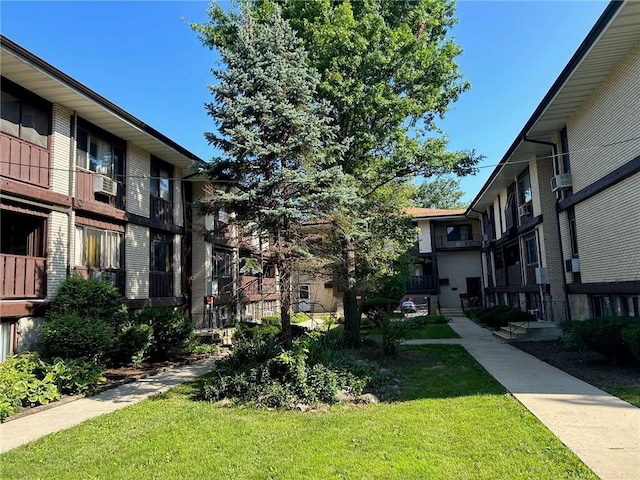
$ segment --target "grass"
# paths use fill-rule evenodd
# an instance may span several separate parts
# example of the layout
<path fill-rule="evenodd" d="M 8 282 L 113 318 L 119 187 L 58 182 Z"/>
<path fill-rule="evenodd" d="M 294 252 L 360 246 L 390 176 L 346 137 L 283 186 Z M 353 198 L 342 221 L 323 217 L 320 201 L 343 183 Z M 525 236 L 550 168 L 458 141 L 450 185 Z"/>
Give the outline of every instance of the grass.
<path fill-rule="evenodd" d="M 401 346 L 399 356 L 379 359 L 401 382 L 401 397 L 395 402 L 364 406 L 340 405 L 318 412 L 254 410 L 240 407 L 229 408 L 192 400 L 198 383 L 187 384 L 123 410 L 91 420 L 77 427 L 51 435 L 2 456 L 3 478 L 110 479 L 344 479 L 552 479 L 597 478 L 555 437 L 497 383 L 462 347 L 455 345 Z"/>
<path fill-rule="evenodd" d="M 447 324 L 430 324 L 426 326 L 418 329 L 409 329 L 406 334 L 406 339 L 436 339 L 459 338 L 461 337 Z M 379 330 L 362 330 L 362 336 L 371 335 L 379 335 Z"/>
<path fill-rule="evenodd" d="M 640 385 L 631 385 L 633 386 L 617 387 L 602 387 L 602 389 L 611 394 L 637 407 L 640 407 Z"/>

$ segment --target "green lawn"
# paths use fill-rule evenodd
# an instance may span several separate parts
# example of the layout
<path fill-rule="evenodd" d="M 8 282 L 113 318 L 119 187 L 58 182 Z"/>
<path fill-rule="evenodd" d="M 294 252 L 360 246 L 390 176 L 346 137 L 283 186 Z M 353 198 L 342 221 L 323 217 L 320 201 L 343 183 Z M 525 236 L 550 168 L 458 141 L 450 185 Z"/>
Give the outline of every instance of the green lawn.
<path fill-rule="evenodd" d="M 457 338 L 461 338 L 448 324 L 431 324 L 421 328 L 408 330 L 406 334 L 406 339 L 436 339 Z M 361 332 L 362 336 L 371 335 L 379 335 L 378 330 L 364 330 Z"/>
<path fill-rule="evenodd" d="M 184 385 L 167 393 L 112 414 L 95 419 L 75 428 L 54 434 L 2 456 L 2 478 L 8 479 L 290 479 L 532 479 L 597 478 L 559 441 L 472 359 L 462 347 L 455 345 L 401 346 L 398 357 L 382 359 L 384 366 L 400 379 L 401 393 L 399 401 L 366 406 L 340 405 L 318 412 L 286 412 L 222 407 L 192 400 L 195 384 Z"/>
<path fill-rule="evenodd" d="M 633 386 L 619 387 L 602 387 L 602 389 L 611 394 L 637 407 L 640 407 L 640 385 L 631 385 Z"/>

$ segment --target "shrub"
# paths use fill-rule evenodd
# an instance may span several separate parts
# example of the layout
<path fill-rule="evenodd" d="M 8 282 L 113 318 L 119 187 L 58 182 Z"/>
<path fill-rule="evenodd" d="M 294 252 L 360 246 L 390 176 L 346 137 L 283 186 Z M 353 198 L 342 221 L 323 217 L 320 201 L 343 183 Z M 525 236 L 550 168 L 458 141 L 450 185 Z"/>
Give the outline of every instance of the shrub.
<path fill-rule="evenodd" d="M 486 308 L 482 311 L 478 312 L 477 319 L 479 322 L 489 327 L 498 328 L 507 324 L 505 317 L 500 317 L 500 315 L 509 312 L 514 311 L 513 307 L 505 305 L 498 305 Z"/>
<path fill-rule="evenodd" d="M 62 282 L 55 297 L 51 300 L 50 314 L 51 318 L 70 315 L 76 315 L 86 318 L 99 319 L 107 323 L 115 332 L 127 318 L 127 309 L 125 301 L 120 295 L 116 287 L 109 282 L 95 279 L 84 279 L 78 276 L 73 276 Z"/>
<path fill-rule="evenodd" d="M 60 398 L 60 394 L 53 381 L 53 377 L 48 368 L 38 357 L 37 353 L 27 353 L 17 356 L 9 356 L 4 362 L 0 363 L 0 421 L 17 412 L 20 407 L 46 404 Z"/>
<path fill-rule="evenodd" d="M 66 358 L 84 358 L 98 360 L 102 358 L 105 354 L 115 343 L 115 336 L 113 330 L 102 319 L 93 319 L 74 314 L 57 315 L 57 316 L 42 326 L 44 344 L 50 355 Z"/>
<path fill-rule="evenodd" d="M 86 361 L 82 359 L 66 360 L 59 358 L 55 358 L 50 368 L 52 379 L 60 393 L 70 395 L 80 394 L 93 391 L 97 385 L 105 380 L 102 372 L 102 368 L 95 363 L 90 361 Z"/>
<path fill-rule="evenodd" d="M 281 327 L 281 322 L 280 315 L 273 315 L 271 316 L 266 316 L 261 318 L 261 322 L 263 325 L 267 325 Z"/>
<path fill-rule="evenodd" d="M 214 368 L 214 378 L 204 383 L 201 393 L 203 398 L 210 401 L 216 401 L 224 398 L 261 407 L 284 408 L 294 408 L 297 404 L 336 403 L 338 390 L 343 389 L 359 395 L 372 377 L 380 377 L 372 373 L 370 378 L 367 373 L 377 371 L 377 366 L 368 362 L 359 362 L 352 358 L 350 353 L 334 351 L 336 336 L 327 337 L 325 333 L 311 332 L 295 340 L 291 349 L 284 351 L 276 342 L 276 336 L 255 339 L 242 337 L 239 344 L 235 344 L 231 355 L 218 362 Z"/>
<path fill-rule="evenodd" d="M 624 341 L 635 358 L 636 360 L 640 362 L 640 325 L 635 325 L 624 328 L 621 333 Z"/>
<path fill-rule="evenodd" d="M 406 339 L 408 329 L 409 329 L 408 325 L 403 321 L 392 317 L 388 315 L 383 315 L 381 319 L 379 331 L 380 342 L 384 353 L 388 355 L 391 355 L 396 353 L 397 346 Z"/>
<path fill-rule="evenodd" d="M 623 363 L 631 361 L 634 357 L 630 346 L 624 339 L 622 333 L 624 329 L 640 325 L 640 319 L 636 317 L 600 317 L 581 321 L 576 321 L 572 322 L 570 327 L 564 326 L 564 328 L 570 328 L 569 332 L 571 340 L 579 349 L 586 349 L 596 351 L 606 356 L 616 363 Z"/>
<path fill-rule="evenodd" d="M 501 326 L 506 326 L 510 322 L 520 322 L 524 323 L 537 321 L 537 318 L 533 315 L 523 311 L 519 310 L 512 310 L 514 309 L 497 314 L 495 317 L 496 322 Z"/>
<path fill-rule="evenodd" d="M 190 320 L 183 314 L 170 307 L 149 307 L 141 310 L 134 318 L 135 324 L 145 324 L 151 326 L 153 333 L 151 344 L 148 351 L 150 358 L 158 360 L 167 358 L 171 355 L 182 351 L 187 347 L 194 333 L 194 329 Z"/>
<path fill-rule="evenodd" d="M 118 343 L 119 349 L 117 353 L 117 359 L 124 363 L 132 363 L 135 365 L 139 364 L 143 361 L 145 354 L 150 348 L 153 336 L 153 329 L 150 325 L 144 324 L 138 324 L 128 323 L 122 329 L 118 339 Z"/>

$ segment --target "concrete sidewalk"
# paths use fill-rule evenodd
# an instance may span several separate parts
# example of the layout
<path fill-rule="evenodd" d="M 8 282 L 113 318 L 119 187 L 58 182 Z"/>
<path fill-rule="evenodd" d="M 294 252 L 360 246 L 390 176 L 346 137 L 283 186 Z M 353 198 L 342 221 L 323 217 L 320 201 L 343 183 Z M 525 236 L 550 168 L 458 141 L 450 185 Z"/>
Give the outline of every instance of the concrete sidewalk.
<path fill-rule="evenodd" d="M 445 343 L 460 344 L 492 375 L 588 466 L 597 475 L 604 480 L 640 480 L 640 409 L 584 382 L 494 337 L 491 332 L 466 318 L 453 318 L 450 326 L 463 338 L 457 339 L 427 341 L 413 340 L 406 344 Z"/>
<path fill-rule="evenodd" d="M 54 432 L 69 428 L 87 420 L 123 408 L 157 394 L 164 392 L 170 388 L 208 373 L 218 357 L 212 357 L 195 363 L 177 368 L 102 392 L 94 396 L 82 398 L 30 415 L 0 424 L 0 454 Z"/>

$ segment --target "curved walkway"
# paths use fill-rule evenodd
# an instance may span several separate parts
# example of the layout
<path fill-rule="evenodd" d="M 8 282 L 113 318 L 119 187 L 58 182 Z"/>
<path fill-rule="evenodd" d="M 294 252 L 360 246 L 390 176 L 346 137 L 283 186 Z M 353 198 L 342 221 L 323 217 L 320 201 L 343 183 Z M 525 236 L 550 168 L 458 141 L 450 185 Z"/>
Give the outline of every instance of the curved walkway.
<path fill-rule="evenodd" d="M 462 345 L 471 355 L 589 467 L 603 480 L 640 480 L 640 409 L 570 375 L 494 337 L 490 331 L 481 327 L 465 317 L 456 317 L 448 324 L 463 338 L 443 340 L 410 340 L 406 344 L 450 343 Z"/>

